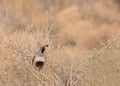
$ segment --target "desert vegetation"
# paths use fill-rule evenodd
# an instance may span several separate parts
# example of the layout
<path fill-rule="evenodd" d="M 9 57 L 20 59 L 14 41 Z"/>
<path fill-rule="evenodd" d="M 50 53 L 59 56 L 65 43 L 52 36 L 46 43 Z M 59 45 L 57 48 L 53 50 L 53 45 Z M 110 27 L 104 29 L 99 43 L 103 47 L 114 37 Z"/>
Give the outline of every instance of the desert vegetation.
<path fill-rule="evenodd" d="M 120 0 L 111 0 L 107 1 L 103 0 L 0 0 L 0 86 L 119 86 L 120 76 L 120 39 L 119 35 L 120 31 L 120 10 L 119 8 L 120 4 Z M 32 64 L 32 59 L 35 54 L 39 49 L 42 45 L 49 45 L 46 53 L 47 57 L 45 65 L 42 70 L 36 70 Z"/>

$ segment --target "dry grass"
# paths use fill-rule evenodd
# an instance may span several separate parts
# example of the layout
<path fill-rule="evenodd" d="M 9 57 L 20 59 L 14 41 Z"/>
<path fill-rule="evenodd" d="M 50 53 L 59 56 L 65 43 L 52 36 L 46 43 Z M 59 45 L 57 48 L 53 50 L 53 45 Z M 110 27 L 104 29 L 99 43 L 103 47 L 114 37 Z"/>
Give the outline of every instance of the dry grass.
<path fill-rule="evenodd" d="M 52 45 L 48 42 L 50 46 L 49 50 L 48 51 L 48 55 L 47 62 L 44 69 L 39 71 L 40 70 L 34 70 L 36 69 L 32 66 L 31 61 L 33 56 L 38 49 L 41 44 L 38 43 L 43 43 L 39 35 L 34 33 L 30 34 L 26 32 L 17 32 L 14 34 L 9 36 L 9 37 L 4 34 L 6 39 L 4 42 L 4 38 L 1 42 L 0 47 L 1 51 L 0 52 L 1 59 L 0 57 L 0 81 L 1 79 L 0 84 L 2 86 L 23 86 L 21 85 L 28 86 L 71 86 L 80 84 L 80 78 L 82 74 L 82 71 L 81 71 L 79 66 L 77 66 L 76 61 L 74 61 L 73 57 L 71 57 L 67 55 L 62 51 L 58 49 L 53 49 Z M 49 33 L 44 33 L 47 34 Z M 45 37 L 44 40 L 46 39 Z M 77 77 L 76 75 L 77 73 Z"/>
<path fill-rule="evenodd" d="M 107 1 L 101 0 L 96 1 L 90 0 L 0 0 L 0 86 L 82 86 L 80 85 L 87 86 L 95 86 L 99 84 L 105 86 L 110 85 L 108 86 L 119 85 L 119 64 L 115 62 L 119 59 L 119 47 L 113 48 L 113 45 L 109 44 L 108 40 L 118 35 L 120 31 L 119 28 L 120 21 L 119 4 L 118 5 L 119 0 L 114 1 L 112 0 Z M 33 57 L 36 52 L 41 46 L 47 44 L 50 46 L 47 51 L 47 61 L 44 68 L 39 71 L 32 66 L 31 61 Z M 107 44 L 101 50 L 97 50 L 93 53 L 88 55 L 88 51 L 93 50 L 93 48 L 99 48 L 103 44 Z M 116 46 L 120 44 L 117 42 L 114 45 Z M 101 78 L 96 78 L 99 76 Z M 104 64 L 99 63 L 103 62 Z"/>
<path fill-rule="evenodd" d="M 120 84 L 119 80 L 120 82 L 120 37 L 119 37 L 117 38 L 116 38 L 110 41 L 100 49 L 98 50 L 93 51 L 91 55 L 90 56 L 90 57 L 86 63 L 85 68 L 85 74 L 83 80 L 83 86 L 119 86 Z"/>

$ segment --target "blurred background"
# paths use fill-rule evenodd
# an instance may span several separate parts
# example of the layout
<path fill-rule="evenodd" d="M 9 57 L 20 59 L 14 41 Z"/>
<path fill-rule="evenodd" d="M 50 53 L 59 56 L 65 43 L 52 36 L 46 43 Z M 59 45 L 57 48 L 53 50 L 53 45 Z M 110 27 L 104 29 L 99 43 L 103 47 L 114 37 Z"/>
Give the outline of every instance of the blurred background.
<path fill-rule="evenodd" d="M 110 1 L 98 0 L 95 1 L 91 0 L 64 0 L 65 1 L 59 0 L 11 0 L 0 0 L 0 11 L 1 9 L 0 16 L 0 22 L 1 27 L 4 27 L 6 31 L 4 32 L 8 32 L 10 33 L 19 30 L 24 31 L 22 30 L 27 30 L 27 32 L 30 32 L 47 28 L 51 29 L 50 35 L 54 35 L 55 36 L 56 44 L 62 44 L 63 48 L 68 48 L 72 47 L 72 49 L 76 52 L 90 50 L 98 47 L 103 43 L 119 34 L 120 18 L 120 1 L 118 0 L 108 0 Z M 69 52 L 70 49 L 66 51 Z M 28 27 L 27 28 L 27 29 L 24 28 Z M 58 40 L 59 43 L 57 43 Z M 59 42 L 62 41 L 62 43 Z"/>

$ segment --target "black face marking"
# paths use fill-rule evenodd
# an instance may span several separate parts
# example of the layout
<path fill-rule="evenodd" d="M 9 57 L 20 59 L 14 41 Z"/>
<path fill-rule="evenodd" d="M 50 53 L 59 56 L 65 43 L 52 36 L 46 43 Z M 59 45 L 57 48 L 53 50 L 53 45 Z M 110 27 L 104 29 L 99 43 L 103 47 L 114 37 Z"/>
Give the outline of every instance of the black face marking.
<path fill-rule="evenodd" d="M 43 47 L 41 51 L 43 54 L 45 50 L 45 47 Z"/>
<path fill-rule="evenodd" d="M 45 49 L 45 47 L 48 47 L 48 45 L 44 45 L 46 46 L 41 47 L 41 53 L 44 53 Z"/>

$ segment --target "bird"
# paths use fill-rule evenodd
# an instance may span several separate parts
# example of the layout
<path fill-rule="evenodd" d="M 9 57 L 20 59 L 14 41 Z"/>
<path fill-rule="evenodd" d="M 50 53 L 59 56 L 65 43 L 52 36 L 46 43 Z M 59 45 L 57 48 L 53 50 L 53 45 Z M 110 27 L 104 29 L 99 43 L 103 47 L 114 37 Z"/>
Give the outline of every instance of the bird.
<path fill-rule="evenodd" d="M 48 45 L 46 45 L 41 47 L 40 47 L 39 51 L 35 54 L 32 60 L 32 65 L 39 69 L 42 69 L 43 68 L 46 61 L 45 51 L 47 46 L 48 48 Z"/>

